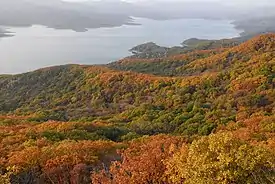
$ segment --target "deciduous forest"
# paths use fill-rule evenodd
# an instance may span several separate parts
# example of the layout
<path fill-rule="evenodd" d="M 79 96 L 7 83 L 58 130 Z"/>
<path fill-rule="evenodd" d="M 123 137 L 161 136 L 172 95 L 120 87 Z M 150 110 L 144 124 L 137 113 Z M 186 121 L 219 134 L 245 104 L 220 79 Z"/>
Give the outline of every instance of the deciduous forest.
<path fill-rule="evenodd" d="M 99 66 L 69 65 L 46 68 L 27 73 L 15 75 L 0 75 L 0 184 L 152 184 L 263 184 L 275 184 L 275 34 L 262 34 L 243 43 L 225 44 L 217 44 L 200 50 L 195 48 L 181 53 L 158 57 L 145 58 L 131 57 L 106 65 Z"/>

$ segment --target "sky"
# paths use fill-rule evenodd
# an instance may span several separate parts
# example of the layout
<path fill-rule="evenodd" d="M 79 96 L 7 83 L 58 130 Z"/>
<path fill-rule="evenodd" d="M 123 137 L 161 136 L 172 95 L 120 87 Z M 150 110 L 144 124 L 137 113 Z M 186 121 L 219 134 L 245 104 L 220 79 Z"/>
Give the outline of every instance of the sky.
<path fill-rule="evenodd" d="M 212 2 L 216 2 L 214 1 L 218 2 L 231 3 L 240 3 L 245 4 L 243 3 L 247 4 L 247 3 L 251 4 L 268 3 L 272 3 L 275 1 L 273 0 L 260 0 L 262 1 L 256 0 L 229 0 L 231 1 L 223 0 L 120 0 L 123 1 L 135 2 L 146 1 L 183 1 L 181 2 L 187 1 L 192 2 L 196 1 L 207 2 L 207 1 Z M 62 0 L 65 1 L 72 1 L 76 2 L 87 1 L 101 1 L 99 0 Z M 118 0 L 111 0 L 114 1 L 120 1 Z M 107 1 L 109 0 L 104 0 Z"/>
<path fill-rule="evenodd" d="M 275 5 L 275 1 L 273 0 L 104 0 L 107 1 L 118 1 L 135 2 L 150 2 L 155 1 L 153 2 L 164 1 L 169 1 L 169 2 L 174 1 L 187 2 L 185 1 L 192 2 L 196 1 L 199 2 L 218 2 L 231 5 L 236 5 L 249 6 L 253 6 L 270 5 Z M 65 1 L 75 2 L 88 1 L 101 1 L 99 0 L 62 0 Z"/>
<path fill-rule="evenodd" d="M 120 0 L 123 1 L 135 2 L 144 1 L 203 1 L 201 0 Z M 99 0 L 62 0 L 65 1 L 72 1 L 76 2 L 87 1 L 101 1 Z M 202 0 L 205 1 L 223 1 L 221 0 Z M 120 1 L 118 0 L 111 0 L 114 1 Z M 107 1 L 109 0 L 104 0 Z"/>

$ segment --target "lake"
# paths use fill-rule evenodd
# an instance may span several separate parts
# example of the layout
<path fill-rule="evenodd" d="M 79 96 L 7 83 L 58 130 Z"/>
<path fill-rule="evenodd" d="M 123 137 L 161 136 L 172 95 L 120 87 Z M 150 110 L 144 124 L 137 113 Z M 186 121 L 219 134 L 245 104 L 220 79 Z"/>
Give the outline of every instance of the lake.
<path fill-rule="evenodd" d="M 174 46 L 179 45 L 183 41 L 190 38 L 197 37 L 195 38 L 213 39 L 230 38 L 238 36 L 242 31 L 236 30 L 230 21 L 224 20 L 185 19 L 170 20 L 160 21 L 141 18 L 135 18 L 135 22 L 142 25 L 125 25 L 120 27 L 91 29 L 86 32 L 76 32 L 69 30 L 57 30 L 40 26 L 9 28 L 8 31 L 14 32 L 15 36 L 2 38 L 0 40 L 0 74 L 12 74 L 25 72 L 48 66 L 67 64 L 105 64 L 130 55 L 128 50 L 133 47 L 140 44 L 151 41 L 163 46 Z"/>

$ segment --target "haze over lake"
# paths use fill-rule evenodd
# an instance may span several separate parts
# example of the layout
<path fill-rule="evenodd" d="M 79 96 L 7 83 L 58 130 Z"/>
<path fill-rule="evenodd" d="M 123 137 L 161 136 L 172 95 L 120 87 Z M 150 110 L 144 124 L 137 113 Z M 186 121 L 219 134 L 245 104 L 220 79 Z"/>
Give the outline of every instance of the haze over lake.
<path fill-rule="evenodd" d="M 136 23 L 142 24 L 134 26 L 126 25 L 119 27 L 90 29 L 86 32 L 76 32 L 69 30 L 57 30 L 40 26 L 35 26 L 23 28 L 9 28 L 8 31 L 14 32 L 15 36 L 11 37 L 0 38 L 0 74 L 11 74 L 25 72 L 48 66 L 74 63 L 75 64 L 105 64 L 130 55 L 129 49 L 137 45 L 147 42 L 154 42 L 162 46 L 174 46 L 179 45 L 183 41 L 190 38 L 218 39 L 225 38 L 230 38 L 238 36 L 243 31 L 235 29 L 233 24 L 225 20 L 184 19 L 159 21 L 141 18 L 136 18 Z"/>

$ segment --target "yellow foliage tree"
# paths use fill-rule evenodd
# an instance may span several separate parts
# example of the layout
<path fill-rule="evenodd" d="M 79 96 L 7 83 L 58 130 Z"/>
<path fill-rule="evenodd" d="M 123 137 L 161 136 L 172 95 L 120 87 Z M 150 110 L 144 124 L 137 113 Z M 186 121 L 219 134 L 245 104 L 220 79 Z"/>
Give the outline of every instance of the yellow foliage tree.
<path fill-rule="evenodd" d="M 224 133 L 222 134 L 216 134 L 204 137 L 197 141 L 194 141 L 188 149 L 183 149 L 174 155 L 174 157 L 166 162 L 167 170 L 166 174 L 167 174 L 171 183 L 178 184 L 182 183 L 195 184 L 214 184 L 218 183 L 223 184 L 236 183 L 240 184 L 251 183 L 275 183 L 275 156 L 270 152 L 258 146 L 254 146 L 241 141 L 233 136 L 232 134 Z"/>

